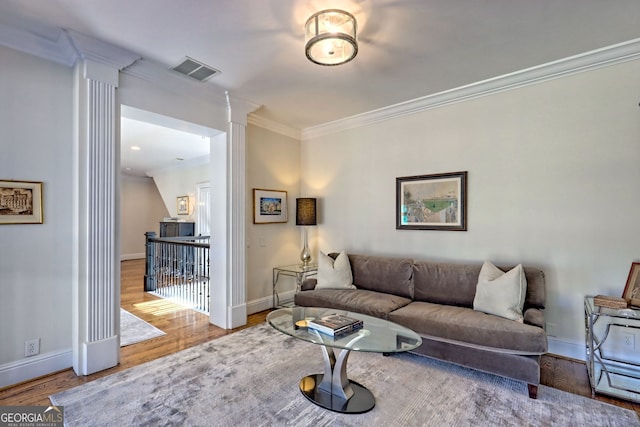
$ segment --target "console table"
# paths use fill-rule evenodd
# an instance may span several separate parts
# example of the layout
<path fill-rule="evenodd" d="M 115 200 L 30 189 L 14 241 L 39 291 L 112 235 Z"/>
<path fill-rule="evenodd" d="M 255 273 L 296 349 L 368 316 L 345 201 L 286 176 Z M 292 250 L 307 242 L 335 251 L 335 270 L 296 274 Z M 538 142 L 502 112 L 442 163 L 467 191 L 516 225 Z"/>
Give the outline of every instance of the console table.
<path fill-rule="evenodd" d="M 585 297 L 586 348 L 586 360 L 590 383 L 593 393 L 600 393 L 634 401 L 640 403 L 640 308 L 614 309 L 596 306 L 593 297 Z"/>
<path fill-rule="evenodd" d="M 277 284 L 278 280 L 281 275 L 294 277 L 296 280 L 296 292 L 299 291 L 302 283 L 306 278 L 317 275 L 317 264 L 310 264 L 306 265 L 300 264 L 293 264 L 295 265 L 282 266 L 273 268 L 273 292 L 272 296 L 273 300 L 273 308 L 292 306 L 294 301 L 290 300 L 281 300 L 277 290 Z"/>

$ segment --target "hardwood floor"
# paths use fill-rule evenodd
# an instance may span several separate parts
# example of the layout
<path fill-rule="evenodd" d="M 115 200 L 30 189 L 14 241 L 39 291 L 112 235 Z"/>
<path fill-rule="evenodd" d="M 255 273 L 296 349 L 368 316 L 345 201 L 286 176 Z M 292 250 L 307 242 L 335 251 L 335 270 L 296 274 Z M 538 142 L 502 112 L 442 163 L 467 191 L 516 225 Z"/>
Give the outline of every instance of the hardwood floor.
<path fill-rule="evenodd" d="M 115 367 L 89 376 L 79 377 L 70 369 L 0 390 L 0 406 L 41 405 L 50 405 L 48 396 L 107 375 L 147 362 L 208 341 L 264 322 L 268 311 L 249 315 L 247 326 L 229 331 L 214 326 L 208 323 L 208 316 L 201 314 L 143 292 L 144 260 L 122 261 L 121 276 L 121 307 L 166 332 L 164 336 L 121 348 L 121 363 Z M 541 384 L 583 396 L 592 397 L 585 364 L 580 361 L 545 354 L 542 361 Z M 625 401 L 597 395 L 595 399 L 633 410 L 640 415 L 640 405 Z"/>

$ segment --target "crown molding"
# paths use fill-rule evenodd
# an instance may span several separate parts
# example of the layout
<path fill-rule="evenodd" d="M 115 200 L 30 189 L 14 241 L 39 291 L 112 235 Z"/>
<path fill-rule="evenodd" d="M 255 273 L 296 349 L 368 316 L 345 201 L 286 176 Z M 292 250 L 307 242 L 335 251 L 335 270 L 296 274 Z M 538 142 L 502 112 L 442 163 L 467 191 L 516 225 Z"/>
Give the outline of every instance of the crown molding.
<path fill-rule="evenodd" d="M 306 140 L 352 129 L 460 102 L 555 79 L 633 60 L 640 59 L 640 38 L 629 41 L 518 71 L 423 97 L 404 102 L 350 117 L 303 129 L 302 134 L 302 140 Z"/>
<path fill-rule="evenodd" d="M 0 24 L 0 44 L 15 50 L 19 51 L 70 67 L 74 65 L 78 57 L 77 52 L 66 32 L 60 29 L 49 30 L 50 36 L 48 37 L 41 35 L 15 27 L 9 26 L 4 24 Z"/>
<path fill-rule="evenodd" d="M 87 59 L 113 68 L 117 70 L 121 70 L 137 61 L 141 57 L 137 54 L 128 50 L 89 36 L 70 30 L 64 30 L 76 50 L 78 58 Z"/>
<path fill-rule="evenodd" d="M 248 123 L 279 134 L 298 140 L 301 140 L 302 135 L 300 130 L 266 118 L 260 116 L 255 114 L 250 114 L 248 117 Z"/>

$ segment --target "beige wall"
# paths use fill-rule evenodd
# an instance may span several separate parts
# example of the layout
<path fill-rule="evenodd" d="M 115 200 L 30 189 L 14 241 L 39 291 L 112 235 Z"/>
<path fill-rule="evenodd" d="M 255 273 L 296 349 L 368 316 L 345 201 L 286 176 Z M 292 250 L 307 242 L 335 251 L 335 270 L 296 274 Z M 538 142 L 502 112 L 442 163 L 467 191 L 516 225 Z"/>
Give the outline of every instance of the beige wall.
<path fill-rule="evenodd" d="M 256 126 L 249 125 L 247 129 L 246 158 L 247 180 L 247 234 L 247 299 L 249 313 L 270 307 L 272 295 L 272 268 L 277 266 L 299 263 L 299 253 L 302 247 L 300 230 L 295 224 L 295 199 L 300 196 L 300 141 Z M 253 188 L 287 191 L 288 207 L 288 222 L 272 224 L 253 224 Z M 285 276 L 279 283 L 279 290 L 293 290 L 296 283 Z M 303 196 L 313 196 L 311 193 Z"/>
<path fill-rule="evenodd" d="M 39 181 L 43 183 L 44 224 L 0 225 L 0 387 L 12 383 L 11 363 L 27 361 L 24 355 L 24 341 L 40 337 L 40 354 L 49 354 L 49 360 L 54 368 L 61 369 L 71 365 L 71 358 L 63 352 L 71 347 L 72 278 L 73 184 L 73 111 L 72 106 L 73 74 L 71 69 L 0 46 L 0 152 L 0 179 Z M 34 377 L 46 373 L 33 368 Z"/>
<path fill-rule="evenodd" d="M 145 233 L 149 231 L 159 233 L 159 221 L 170 215 L 164 204 L 152 178 L 122 175 L 121 180 L 120 206 L 121 210 L 121 259 L 132 259 L 145 257 Z"/>
<path fill-rule="evenodd" d="M 487 259 L 501 264 L 520 263 L 541 267 L 546 273 L 548 297 L 546 314 L 553 352 L 584 358 L 583 296 L 590 294 L 621 295 L 631 263 L 640 259 L 636 237 L 640 235 L 640 198 L 637 186 L 640 179 L 640 110 L 638 104 L 640 89 L 640 64 L 638 60 L 483 97 L 302 142 L 302 188 L 320 197 L 323 208 L 313 248 L 328 251 L 345 249 L 349 252 L 409 256 L 420 259 L 482 262 Z M 395 177 L 407 176 L 468 170 L 468 232 L 395 230 Z"/>

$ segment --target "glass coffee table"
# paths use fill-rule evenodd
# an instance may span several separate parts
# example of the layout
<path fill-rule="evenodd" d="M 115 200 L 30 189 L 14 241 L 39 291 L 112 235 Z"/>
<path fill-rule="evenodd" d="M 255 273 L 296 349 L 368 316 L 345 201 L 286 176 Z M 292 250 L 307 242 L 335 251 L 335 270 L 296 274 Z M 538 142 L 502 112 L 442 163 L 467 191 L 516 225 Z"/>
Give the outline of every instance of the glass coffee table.
<path fill-rule="evenodd" d="M 323 408 L 342 413 L 364 413 L 375 407 L 375 398 L 367 388 L 347 377 L 347 361 L 351 351 L 373 352 L 386 354 L 402 352 L 415 349 L 423 343 L 421 337 L 412 330 L 389 321 L 357 313 L 334 309 L 302 307 L 292 307 L 275 310 L 267 315 L 267 321 L 272 327 L 285 334 L 301 340 L 320 345 L 324 361 L 324 373 L 306 376 L 300 380 L 300 390 L 307 399 Z M 305 327 L 305 321 L 317 319 L 330 314 L 342 314 L 363 321 L 363 329 L 335 338 Z"/>

